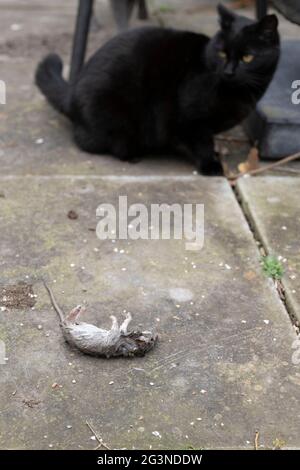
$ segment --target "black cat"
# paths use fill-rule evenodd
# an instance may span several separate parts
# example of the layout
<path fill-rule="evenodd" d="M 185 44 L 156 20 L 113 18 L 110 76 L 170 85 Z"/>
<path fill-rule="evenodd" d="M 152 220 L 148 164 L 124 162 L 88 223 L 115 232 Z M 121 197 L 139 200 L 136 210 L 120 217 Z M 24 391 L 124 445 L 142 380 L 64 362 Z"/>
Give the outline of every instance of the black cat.
<path fill-rule="evenodd" d="M 243 120 L 253 109 L 266 90 L 274 74 L 280 54 L 280 41 L 277 29 L 278 21 L 276 15 L 267 15 L 259 23 L 237 15 L 219 5 L 221 30 L 211 39 L 203 34 L 152 27 L 136 29 L 120 34 L 107 43 L 87 62 L 74 86 L 69 84 L 62 78 L 62 60 L 56 55 L 49 55 L 38 65 L 35 82 L 53 106 L 71 119 L 74 127 L 74 138 L 80 148 L 91 153 L 110 153 L 123 160 L 134 162 L 143 155 L 156 153 L 179 153 L 192 159 L 203 174 L 222 174 L 222 169 L 214 151 L 213 135 L 229 129 Z"/>

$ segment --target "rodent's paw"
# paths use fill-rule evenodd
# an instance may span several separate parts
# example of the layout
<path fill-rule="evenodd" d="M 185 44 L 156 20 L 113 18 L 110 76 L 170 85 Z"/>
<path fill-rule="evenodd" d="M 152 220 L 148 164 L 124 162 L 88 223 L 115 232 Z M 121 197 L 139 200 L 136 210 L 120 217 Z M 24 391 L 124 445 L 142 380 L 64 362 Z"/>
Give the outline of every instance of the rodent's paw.
<path fill-rule="evenodd" d="M 111 331 L 112 330 L 119 330 L 118 322 L 116 317 L 112 315 L 110 317 L 112 321 Z"/>

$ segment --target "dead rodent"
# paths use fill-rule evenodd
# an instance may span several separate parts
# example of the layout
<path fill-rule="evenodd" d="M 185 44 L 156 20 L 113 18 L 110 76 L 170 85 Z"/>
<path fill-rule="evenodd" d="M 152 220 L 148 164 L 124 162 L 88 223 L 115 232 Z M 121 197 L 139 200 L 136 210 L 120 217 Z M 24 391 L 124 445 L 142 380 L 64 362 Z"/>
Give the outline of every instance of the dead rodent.
<path fill-rule="evenodd" d="M 128 327 L 132 319 L 131 315 L 127 314 L 126 318 L 120 326 L 115 316 L 111 316 L 112 322 L 112 326 L 110 330 L 99 328 L 94 325 L 78 321 L 78 317 L 85 309 L 80 305 L 76 307 L 66 316 L 59 306 L 50 287 L 44 282 L 45 287 L 49 295 L 53 307 L 57 313 L 60 319 L 60 325 L 62 329 L 65 340 L 72 346 L 89 355 L 107 357 L 105 358 L 125 356 L 123 357 L 143 356 L 153 348 L 158 338 L 156 334 L 149 331 L 128 331 Z"/>

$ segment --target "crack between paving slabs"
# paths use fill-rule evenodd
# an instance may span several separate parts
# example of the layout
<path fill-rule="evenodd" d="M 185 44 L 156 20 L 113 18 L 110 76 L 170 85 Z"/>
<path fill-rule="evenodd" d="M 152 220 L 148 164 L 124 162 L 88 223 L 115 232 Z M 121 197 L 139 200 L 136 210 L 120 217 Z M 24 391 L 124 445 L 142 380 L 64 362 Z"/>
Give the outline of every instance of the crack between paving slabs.
<path fill-rule="evenodd" d="M 259 232 L 254 218 L 248 203 L 242 196 L 237 186 L 235 187 L 231 187 L 236 200 L 241 210 L 249 229 L 252 234 L 259 256 L 265 256 L 269 255 L 267 244 Z M 286 312 L 294 328 L 297 335 L 300 335 L 300 323 L 295 314 L 292 307 L 288 297 L 288 294 L 285 288 L 284 281 L 280 280 L 273 280 L 279 299 L 283 305 Z"/>

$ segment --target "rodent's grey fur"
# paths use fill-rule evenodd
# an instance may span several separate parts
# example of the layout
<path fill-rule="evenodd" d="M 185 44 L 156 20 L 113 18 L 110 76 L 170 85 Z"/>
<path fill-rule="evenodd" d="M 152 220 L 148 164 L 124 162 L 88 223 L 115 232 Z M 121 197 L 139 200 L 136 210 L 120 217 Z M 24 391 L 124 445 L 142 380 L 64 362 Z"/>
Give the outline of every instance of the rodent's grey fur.
<path fill-rule="evenodd" d="M 60 319 L 60 323 L 65 340 L 72 346 L 89 355 L 100 356 L 108 358 L 122 356 L 127 357 L 142 356 L 155 346 L 157 339 L 157 335 L 148 331 L 134 331 L 128 332 L 128 327 L 132 319 L 131 315 L 127 314 L 126 318 L 120 326 L 115 316 L 111 316 L 112 322 L 112 326 L 110 330 L 99 328 L 94 325 L 78 321 L 78 317 L 85 309 L 80 305 L 74 308 L 66 317 L 64 313 L 57 303 L 53 293 L 49 286 L 44 282 L 46 288 L 50 297 L 51 302 Z"/>

